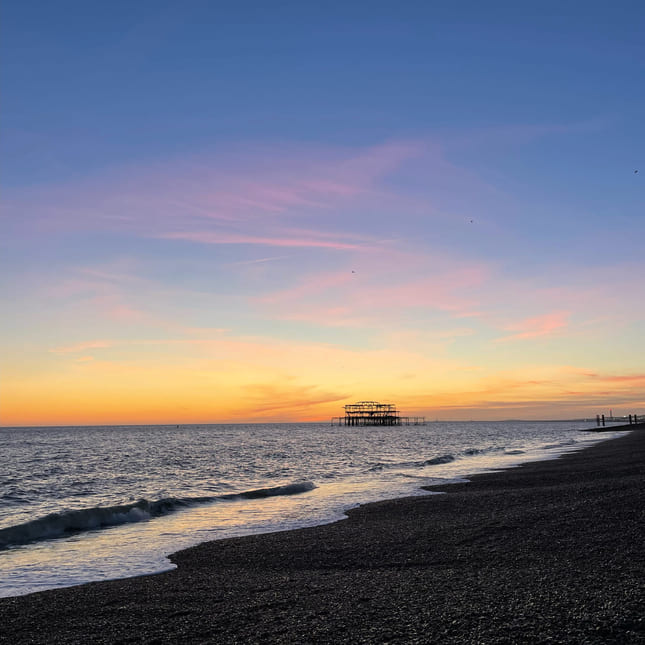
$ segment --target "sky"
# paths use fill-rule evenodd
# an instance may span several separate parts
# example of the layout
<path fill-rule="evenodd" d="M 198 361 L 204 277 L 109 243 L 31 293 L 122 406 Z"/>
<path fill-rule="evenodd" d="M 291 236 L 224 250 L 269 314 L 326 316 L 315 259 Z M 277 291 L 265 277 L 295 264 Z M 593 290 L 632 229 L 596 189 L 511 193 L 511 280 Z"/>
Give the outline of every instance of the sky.
<path fill-rule="evenodd" d="M 0 308 L 0 425 L 40 425 L 324 421 L 342 414 L 344 405 L 365 399 L 396 404 L 402 414 L 443 420 L 552 419 L 645 413 L 645 37 L 645 5 L 641 2 L 463 2 L 359 1 L 150 1 L 10 0 L 4 3 L 0 37 Z"/>

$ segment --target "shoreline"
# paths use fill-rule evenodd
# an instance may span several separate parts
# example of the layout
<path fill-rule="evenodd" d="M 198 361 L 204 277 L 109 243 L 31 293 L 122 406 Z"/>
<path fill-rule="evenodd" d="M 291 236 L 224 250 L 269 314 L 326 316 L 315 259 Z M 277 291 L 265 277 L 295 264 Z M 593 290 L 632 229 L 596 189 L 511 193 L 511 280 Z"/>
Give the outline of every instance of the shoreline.
<path fill-rule="evenodd" d="M 545 438 L 541 424 L 511 422 L 506 429 L 495 424 L 494 431 L 512 435 L 490 441 L 480 436 L 482 424 L 473 424 L 473 435 L 460 424 L 454 429 L 443 423 L 431 432 L 432 448 L 429 453 L 409 453 L 381 463 L 378 453 L 373 455 L 374 443 L 362 444 L 359 470 L 369 473 L 370 485 L 361 476 L 353 482 L 350 468 L 338 478 L 316 471 L 317 491 L 310 496 L 282 496 L 285 514 L 267 511 L 272 505 L 240 511 L 237 524 L 229 520 L 227 529 L 223 529 L 214 505 L 212 518 L 203 517 L 204 511 L 199 503 L 190 508 L 191 494 L 171 494 L 167 501 L 162 496 L 133 494 L 127 502 L 117 493 L 110 502 L 85 505 L 50 522 L 46 521 L 50 514 L 69 507 L 57 500 L 59 507 L 32 509 L 32 517 L 23 524 L 7 521 L 11 514 L 6 512 L 0 523 L 0 597 L 10 597 L 104 580 L 112 580 L 162 572 L 175 568 L 167 557 L 173 553 L 211 540 L 321 525 L 345 518 L 345 510 L 372 502 L 424 494 L 421 486 L 465 477 L 470 474 L 514 467 L 520 463 L 555 458 L 560 454 L 621 433 L 609 431 L 603 435 L 583 433 L 591 424 L 566 425 L 562 430 L 547 425 Z M 145 496 L 152 509 L 160 503 L 166 511 L 172 511 L 174 497 L 189 501 L 189 509 L 179 508 L 180 514 L 163 511 L 164 521 L 138 524 L 136 514 L 127 522 L 120 517 L 125 507 L 138 507 Z M 288 486 L 305 482 L 313 473 L 298 461 Z M 229 490 L 245 497 L 254 489 L 232 484 Z M 389 440 L 395 453 L 399 432 L 390 432 Z M 143 535 L 140 540 L 133 535 L 123 542 L 123 533 L 136 532 L 138 527 Z M 344 493 L 338 493 L 337 480 L 349 481 Z M 391 471 L 400 467 L 406 472 L 393 481 Z M 260 488 L 287 484 L 266 480 Z M 49 566 L 48 545 L 55 556 L 54 566 Z M 106 530 L 94 531 L 94 522 L 98 519 Z M 75 523 L 74 530 L 67 532 L 65 528 L 69 520 Z M 426 431 L 422 429 L 414 439 L 422 441 Z M 112 509 L 115 515 L 115 530 L 108 514 Z M 223 493 L 213 497 L 213 503 L 228 496 Z M 78 555 L 78 538 L 86 544 Z M 447 438 L 450 446 L 437 446 Z M 45 549 L 39 553 L 39 544 L 44 543 Z M 90 531 L 83 531 L 84 523 Z"/>
<path fill-rule="evenodd" d="M 164 573 L 95 583 L 0 600 L 0 643 L 139 642 L 405 642 L 535 642 L 549 638 L 557 642 L 645 642 L 644 603 L 645 562 L 641 551 L 645 482 L 645 424 L 606 428 L 610 431 L 634 431 L 548 461 L 527 462 L 512 469 L 470 476 L 469 482 L 427 487 L 446 495 L 417 496 L 372 503 L 347 511 L 347 520 L 310 528 L 207 542 L 170 556 L 178 568 Z"/>

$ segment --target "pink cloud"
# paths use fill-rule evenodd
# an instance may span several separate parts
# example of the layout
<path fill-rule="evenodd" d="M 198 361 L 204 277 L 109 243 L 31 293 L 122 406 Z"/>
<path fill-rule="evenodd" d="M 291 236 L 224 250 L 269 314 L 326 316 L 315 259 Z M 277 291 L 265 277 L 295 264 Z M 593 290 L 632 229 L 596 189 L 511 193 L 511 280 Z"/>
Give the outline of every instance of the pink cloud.
<path fill-rule="evenodd" d="M 278 318 L 307 321 L 333 326 L 354 326 L 376 321 L 382 322 L 414 310 L 443 311 L 457 317 L 465 317 L 474 313 L 479 304 L 477 292 L 490 277 L 490 269 L 483 264 L 459 262 L 452 259 L 436 257 L 431 259 L 395 251 L 389 253 L 384 248 L 364 250 L 341 270 L 318 273 L 303 277 L 292 287 L 267 294 L 256 301 L 268 307 Z M 419 272 L 424 275 L 429 277 L 418 277 Z M 349 268 L 357 265 L 357 270 Z"/>
<path fill-rule="evenodd" d="M 202 231 L 198 232 L 176 232 L 157 235 L 160 239 L 182 240 L 206 244 L 240 244 L 259 245 L 279 247 L 314 247 L 341 250 L 353 250 L 358 249 L 360 245 L 340 241 L 292 237 L 268 237 L 239 234 L 233 234 Z"/>
<path fill-rule="evenodd" d="M 498 342 L 504 341 L 534 338 L 554 335 L 564 330 L 567 326 L 570 312 L 563 311 L 560 311 L 526 319 L 506 326 L 507 331 L 517 332 L 508 336 L 498 339 Z"/>
<path fill-rule="evenodd" d="M 122 258 L 115 261 L 94 266 L 74 267 L 57 279 L 56 273 L 50 279 L 50 283 L 41 278 L 39 286 L 44 296 L 58 307 L 60 302 L 66 302 L 68 312 L 74 312 L 75 317 L 93 316 L 103 324 L 124 324 L 135 325 L 144 323 L 148 326 L 173 331 L 180 331 L 183 326 L 170 319 L 161 317 L 149 309 L 147 304 L 153 302 L 160 295 L 165 299 L 180 294 L 170 289 L 161 287 L 160 283 L 137 275 L 136 271 L 141 269 L 138 262 Z M 181 296 L 186 296 L 188 292 L 181 292 Z"/>
<path fill-rule="evenodd" d="M 46 289 L 48 295 L 56 299 L 67 298 L 77 304 L 83 305 L 112 320 L 133 322 L 145 320 L 149 316 L 141 309 L 133 306 L 127 301 L 131 298 L 127 294 L 123 284 L 131 279 L 118 279 L 113 276 L 101 276 L 100 272 L 93 275 L 91 270 L 78 269 L 76 274 L 62 280 Z M 134 289 L 141 288 L 143 281 L 132 280 L 132 284 L 128 284 L 128 289 Z"/>
<path fill-rule="evenodd" d="M 124 321 L 137 322 L 145 320 L 147 316 L 145 312 L 125 304 L 119 303 L 114 304 L 108 303 L 108 305 L 106 309 L 109 316 L 114 319 L 120 321 Z"/>
<path fill-rule="evenodd" d="M 435 276 L 410 282 L 406 284 L 398 284 L 382 288 L 376 284 L 362 296 L 363 303 L 370 303 L 387 302 L 393 306 L 404 307 L 427 307 L 453 312 L 463 317 L 478 304 L 478 300 L 472 296 L 459 295 L 460 293 L 483 284 L 489 275 L 489 270 L 482 265 L 444 271 Z"/>
<path fill-rule="evenodd" d="M 639 385 L 645 385 L 645 374 L 612 375 L 606 375 L 590 374 L 589 376 L 596 380 L 606 383 L 621 383 Z"/>
<path fill-rule="evenodd" d="M 300 281 L 294 286 L 287 289 L 278 291 L 259 298 L 259 301 L 265 303 L 281 303 L 297 301 L 306 297 L 310 297 L 330 289 L 337 289 L 346 284 L 352 280 L 352 275 L 347 271 L 318 274 Z"/>
<path fill-rule="evenodd" d="M 141 234 L 195 230 L 199 222 L 214 225 L 235 222 L 251 226 L 244 234 L 258 233 L 258 225 L 271 229 L 266 217 L 267 213 L 299 218 L 329 210 L 343 203 L 349 204 L 356 196 L 380 193 L 380 179 L 420 152 L 421 146 L 413 143 L 388 143 L 363 149 L 277 146 L 225 152 L 220 155 L 139 167 L 127 167 L 72 184 L 31 188 L 27 194 L 17 194 L 5 201 L 7 211 L 14 210 L 29 214 L 42 230 L 118 230 Z M 277 237 L 265 231 L 266 237 Z"/>

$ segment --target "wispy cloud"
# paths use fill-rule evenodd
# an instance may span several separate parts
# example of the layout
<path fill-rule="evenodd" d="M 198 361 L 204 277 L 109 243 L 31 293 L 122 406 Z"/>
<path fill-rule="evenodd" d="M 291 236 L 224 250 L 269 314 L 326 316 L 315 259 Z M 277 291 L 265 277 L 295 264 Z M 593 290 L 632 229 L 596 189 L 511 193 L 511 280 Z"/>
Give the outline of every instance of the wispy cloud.
<path fill-rule="evenodd" d="M 267 237 L 239 234 L 232 234 L 203 231 L 199 232 L 177 232 L 161 234 L 157 237 L 163 239 L 180 240 L 206 244 L 243 244 L 282 247 L 306 248 L 312 247 L 342 250 L 355 250 L 361 247 L 356 244 L 339 241 L 297 237 Z"/>
<path fill-rule="evenodd" d="M 126 168 L 72 184 L 31 188 L 28 194 L 15 193 L 5 202 L 6 210 L 18 210 L 28 215 L 23 221 L 37 222 L 45 230 L 127 230 L 136 234 L 155 234 L 160 231 L 177 232 L 179 224 L 187 233 L 197 228 L 199 223 L 212 225 L 232 223 L 251 225 L 248 235 L 260 225 L 267 228 L 267 214 L 288 218 L 316 214 L 352 201 L 356 196 L 381 193 L 379 183 L 383 176 L 420 152 L 421 146 L 415 143 L 389 143 L 364 149 L 277 146 L 250 149 L 216 156 Z"/>
<path fill-rule="evenodd" d="M 46 287 L 45 290 L 49 297 L 57 299 L 65 298 L 73 302 L 75 307 L 83 306 L 104 316 L 115 321 L 143 321 L 151 318 L 149 314 L 142 308 L 129 301 L 134 297 L 127 293 L 133 289 L 133 283 L 141 286 L 142 281 L 124 277 L 116 278 L 110 275 L 93 274 L 82 269 L 77 269 L 67 276 Z M 129 283 L 129 289 L 124 288 L 124 281 Z"/>
<path fill-rule="evenodd" d="M 58 347 L 50 349 L 51 352 L 57 354 L 63 354 L 82 353 L 92 349 L 102 349 L 112 347 L 114 343 L 104 340 L 94 340 L 90 341 L 81 342 L 70 345 Z"/>
<path fill-rule="evenodd" d="M 562 311 L 558 311 L 535 317 L 529 318 L 507 325 L 505 329 L 514 333 L 508 336 L 498 339 L 498 342 L 527 339 L 556 335 L 561 333 L 567 328 L 570 312 Z"/>
<path fill-rule="evenodd" d="M 284 260 L 288 258 L 288 256 L 273 256 L 269 257 L 258 258 L 249 260 L 243 260 L 232 262 L 231 265 L 243 266 L 248 265 L 262 264 Z"/>
<path fill-rule="evenodd" d="M 286 415 L 290 418 L 302 418 L 303 414 L 313 419 L 321 413 L 316 409 L 322 405 L 346 401 L 349 396 L 350 392 L 332 392 L 326 391 L 316 386 L 292 384 L 284 384 L 279 386 L 274 384 L 259 383 L 246 385 L 242 389 L 242 394 L 248 403 L 252 415 L 256 417 L 264 417 L 268 414 L 276 414 L 283 419 Z"/>
<path fill-rule="evenodd" d="M 297 279 L 290 287 L 265 294 L 257 299 L 258 303 L 268 308 L 277 317 L 294 320 L 307 320 L 320 324 L 353 326 L 370 322 L 391 320 L 411 311 L 444 311 L 456 317 L 474 316 L 480 303 L 477 291 L 490 279 L 491 269 L 483 263 L 463 261 L 437 256 L 429 258 L 388 245 L 381 245 L 381 248 L 365 248 L 340 270 L 310 274 Z"/>
<path fill-rule="evenodd" d="M 593 374 L 588 375 L 592 382 L 609 384 L 624 383 L 628 385 L 632 384 L 638 386 L 645 386 L 645 374 L 641 373 L 637 373 L 635 374 L 609 375 Z"/>

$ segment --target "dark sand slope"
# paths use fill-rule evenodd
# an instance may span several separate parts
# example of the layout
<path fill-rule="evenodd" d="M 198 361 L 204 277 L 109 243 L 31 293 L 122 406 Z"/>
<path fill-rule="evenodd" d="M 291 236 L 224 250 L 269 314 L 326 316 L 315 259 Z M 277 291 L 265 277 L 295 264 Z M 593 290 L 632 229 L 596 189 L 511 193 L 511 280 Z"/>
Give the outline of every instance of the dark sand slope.
<path fill-rule="evenodd" d="M 628 435 L 552 461 L 529 464 L 516 469 L 473 477 L 471 483 L 446 487 L 447 494 L 382 502 L 351 511 L 349 520 L 317 528 L 208 543 L 174 555 L 178 570 L 159 575 L 89 585 L 0 601 L 0 641 L 8 643 L 162 643 L 336 642 L 465 643 L 645 643 L 645 558 L 643 553 L 645 520 L 645 430 L 640 427 Z"/>

